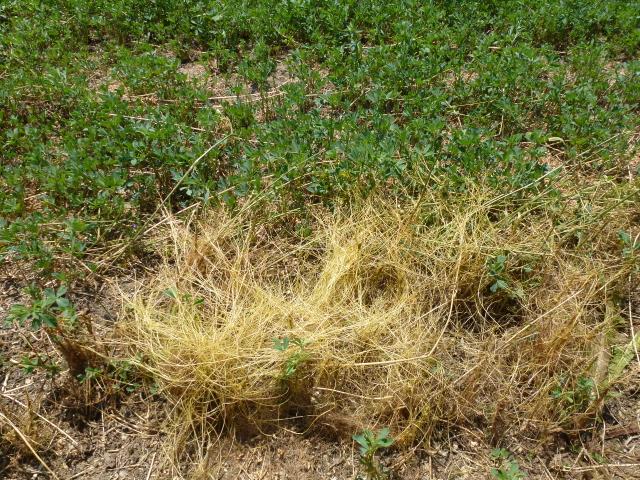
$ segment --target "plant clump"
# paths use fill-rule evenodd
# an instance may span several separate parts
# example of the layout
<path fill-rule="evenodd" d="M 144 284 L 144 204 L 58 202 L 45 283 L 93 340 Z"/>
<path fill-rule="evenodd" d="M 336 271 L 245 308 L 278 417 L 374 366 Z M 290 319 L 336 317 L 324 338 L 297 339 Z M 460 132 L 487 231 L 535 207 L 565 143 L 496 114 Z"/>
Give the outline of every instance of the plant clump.
<path fill-rule="evenodd" d="M 601 183 L 577 186 L 560 179 L 525 195 L 521 191 L 499 194 L 489 187 L 475 185 L 462 193 L 424 192 L 419 200 L 396 203 L 374 199 L 330 213 L 319 209 L 305 237 L 288 233 L 248 214 L 228 215 L 220 210 L 192 223 L 171 218 L 158 243 L 166 260 L 155 276 L 126 297 L 128 311 L 122 334 L 138 355 L 138 365 L 152 375 L 163 394 L 175 404 L 185 431 L 210 431 L 214 426 L 238 429 L 251 425 L 262 431 L 293 420 L 310 430 L 342 414 L 361 428 L 389 425 L 398 446 L 428 441 L 456 428 L 475 429 L 495 446 L 508 436 L 544 439 L 560 431 L 575 433 L 592 427 L 614 386 L 624 378 L 615 352 L 626 351 L 628 323 L 620 321 L 625 291 L 638 277 L 638 263 L 619 236 L 622 230 L 632 239 L 638 236 L 637 187 Z"/>

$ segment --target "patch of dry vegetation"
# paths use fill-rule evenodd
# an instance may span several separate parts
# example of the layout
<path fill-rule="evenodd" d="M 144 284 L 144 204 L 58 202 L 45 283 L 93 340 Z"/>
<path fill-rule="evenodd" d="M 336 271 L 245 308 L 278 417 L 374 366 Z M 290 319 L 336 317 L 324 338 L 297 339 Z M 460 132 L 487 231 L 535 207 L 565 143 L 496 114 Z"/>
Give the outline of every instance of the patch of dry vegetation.
<path fill-rule="evenodd" d="M 216 427 L 268 429 L 293 418 L 307 429 L 328 426 L 348 435 L 360 428 L 389 425 L 400 446 L 424 442 L 451 430 L 468 429 L 495 446 L 506 437 L 543 440 L 557 432 L 575 433 L 591 428 L 631 357 L 628 321 L 623 318 L 628 286 L 638 279 L 637 252 L 623 249 L 618 232 L 626 231 L 637 244 L 639 210 L 637 185 L 594 184 L 578 186 L 566 180 L 560 189 L 547 187 L 525 197 L 521 191 L 502 196 L 486 187 L 471 187 L 465 194 L 425 192 L 419 200 L 396 205 L 382 199 L 333 213 L 318 212 L 311 234 L 302 240 L 245 214 L 230 216 L 219 210 L 201 221 L 183 222 L 173 218 L 158 240 L 166 260 L 155 276 L 126 298 L 129 311 L 123 332 L 125 341 L 140 355 L 140 366 L 151 374 L 165 396 L 175 403 L 183 433 L 219 431 Z"/>

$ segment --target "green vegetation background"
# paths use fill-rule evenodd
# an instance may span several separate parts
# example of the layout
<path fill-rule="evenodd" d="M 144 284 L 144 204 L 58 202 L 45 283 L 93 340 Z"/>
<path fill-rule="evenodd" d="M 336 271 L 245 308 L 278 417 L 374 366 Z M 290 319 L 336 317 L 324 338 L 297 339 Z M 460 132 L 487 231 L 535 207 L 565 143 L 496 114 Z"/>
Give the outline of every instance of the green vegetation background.
<path fill-rule="evenodd" d="M 288 1 L 104 0 L 3 0 L 0 11 L 0 257 L 32 261 L 44 275 L 62 277 L 80 259 L 91 269 L 95 252 L 132 237 L 183 177 L 183 181 L 169 199 L 169 209 L 178 210 L 194 203 L 236 205 L 259 192 L 274 212 L 297 210 L 303 219 L 306 205 L 319 202 L 328 204 L 365 194 L 378 186 L 413 196 L 424 188 L 463 189 L 468 178 L 482 177 L 505 189 L 522 188 L 546 173 L 550 156 L 586 174 L 625 175 L 632 134 L 637 133 L 640 102 L 640 1 L 535 1 L 292 0 Z M 234 93 L 263 93 L 249 98 L 212 99 L 212 90 L 204 79 L 192 79 L 180 70 L 181 65 L 194 61 L 207 67 L 214 81 L 224 80 Z M 285 86 L 273 79 L 277 66 L 288 70 Z M 222 138 L 223 142 L 191 168 L 200 154 Z"/>

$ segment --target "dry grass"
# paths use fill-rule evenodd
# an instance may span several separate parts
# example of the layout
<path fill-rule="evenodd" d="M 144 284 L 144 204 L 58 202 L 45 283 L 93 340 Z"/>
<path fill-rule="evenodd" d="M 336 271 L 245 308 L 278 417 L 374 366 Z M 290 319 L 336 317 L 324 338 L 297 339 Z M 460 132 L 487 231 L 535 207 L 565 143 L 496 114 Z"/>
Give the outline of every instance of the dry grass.
<path fill-rule="evenodd" d="M 332 214 L 318 212 L 312 234 L 303 240 L 241 214 L 231 217 L 218 210 L 196 224 L 173 219 L 159 238 L 166 261 L 155 277 L 129 296 L 124 338 L 143 357 L 140 366 L 148 371 L 175 405 L 185 432 L 201 433 L 216 425 L 234 429 L 251 426 L 263 430 L 294 417 L 308 429 L 328 425 L 349 435 L 359 428 L 388 425 L 401 446 L 425 441 L 452 429 L 469 429 L 496 445 L 506 436 L 543 439 L 557 431 L 576 432 L 592 426 L 611 388 L 622 378 L 616 344 L 628 344 L 627 323 L 622 319 L 628 282 L 637 281 L 637 256 L 623 256 L 618 230 L 639 234 L 637 187 L 602 184 L 581 188 L 569 183 L 558 191 L 548 188 L 524 201 L 518 192 L 505 196 L 481 187 L 463 194 L 426 194 L 415 202 L 396 206 L 380 200 Z M 506 256 L 502 273 L 497 259 Z M 500 289 L 490 291 L 498 279 Z M 612 358 L 619 364 L 611 370 Z"/>
<path fill-rule="evenodd" d="M 0 468 L 4 468 L 8 464 L 16 464 L 34 459 L 49 473 L 54 480 L 60 479 L 43 458 L 53 450 L 54 430 L 50 427 L 59 428 L 37 412 L 37 408 L 30 404 L 23 404 L 18 402 L 19 407 L 24 407 L 20 410 L 9 408 L 12 403 L 7 400 L 13 399 L 9 396 L 1 393 L 0 398 Z"/>

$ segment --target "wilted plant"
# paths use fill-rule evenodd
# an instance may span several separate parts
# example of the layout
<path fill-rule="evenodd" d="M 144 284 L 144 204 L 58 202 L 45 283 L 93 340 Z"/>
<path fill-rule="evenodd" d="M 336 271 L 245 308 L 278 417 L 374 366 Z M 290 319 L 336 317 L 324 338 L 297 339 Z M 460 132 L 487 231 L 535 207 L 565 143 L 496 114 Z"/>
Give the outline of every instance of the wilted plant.
<path fill-rule="evenodd" d="M 398 432 L 396 442 L 408 443 L 438 434 L 438 426 L 462 423 L 466 429 L 477 428 L 467 420 L 499 410 L 504 425 L 537 425 L 539 432 L 565 428 L 584 428 L 596 415 L 602 399 L 587 404 L 595 391 L 579 380 L 596 353 L 612 347 L 613 336 L 602 333 L 625 326 L 604 311 L 611 294 L 625 285 L 633 267 L 619 255 L 600 255 L 600 251 L 620 252 L 617 231 L 628 222 L 636 205 L 631 203 L 607 217 L 607 226 L 595 240 L 578 248 L 566 239 L 587 222 L 552 206 L 555 196 L 524 200 L 511 208 L 505 199 L 501 218 L 495 215 L 496 196 L 490 189 L 476 189 L 472 193 L 450 194 L 445 203 L 435 195 L 422 205 L 389 206 L 375 200 L 354 210 L 329 214 L 319 209 L 309 237 L 287 236 L 263 224 L 264 236 L 258 239 L 244 228 L 249 220 L 220 213 L 193 226 L 169 219 L 164 238 L 172 238 L 171 255 L 155 277 L 126 298 L 130 313 L 123 333 L 143 359 L 132 363 L 148 372 L 187 418 L 179 423 L 200 422 L 204 416 L 222 419 L 229 426 L 246 414 L 254 421 L 293 416 L 312 419 L 330 409 L 360 422 L 383 422 Z M 582 188 L 585 216 L 608 210 L 609 199 L 594 185 L 593 196 Z M 484 287 L 488 279 L 509 278 L 508 296 Z M 167 288 L 174 293 L 167 302 Z"/>

